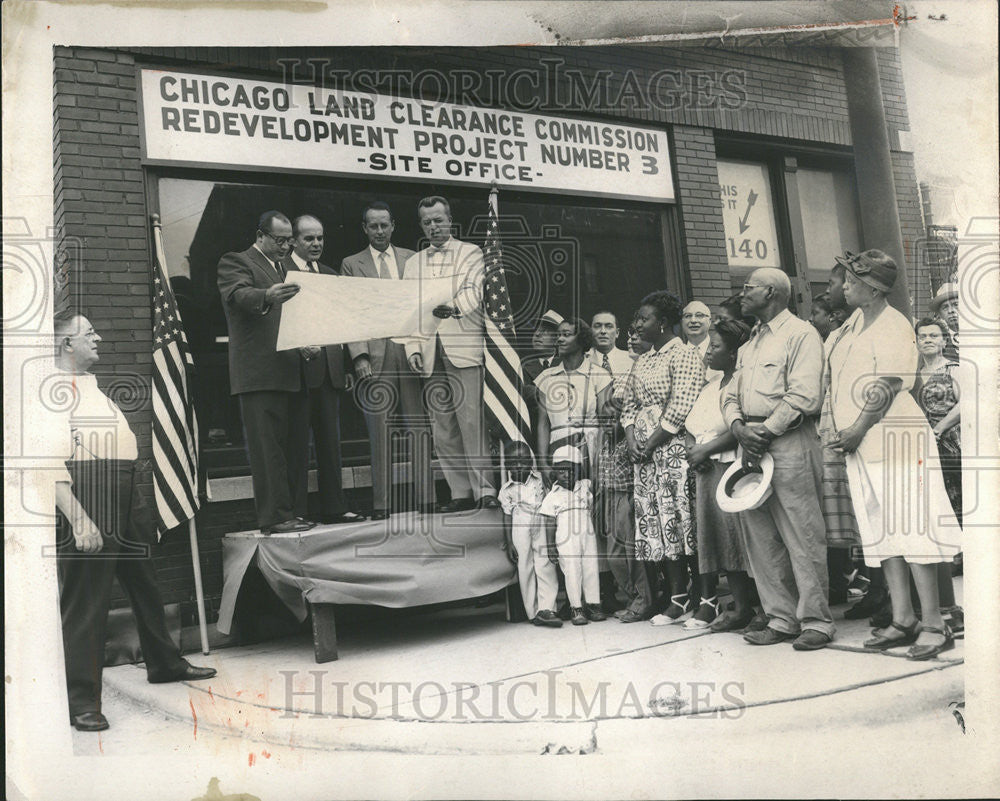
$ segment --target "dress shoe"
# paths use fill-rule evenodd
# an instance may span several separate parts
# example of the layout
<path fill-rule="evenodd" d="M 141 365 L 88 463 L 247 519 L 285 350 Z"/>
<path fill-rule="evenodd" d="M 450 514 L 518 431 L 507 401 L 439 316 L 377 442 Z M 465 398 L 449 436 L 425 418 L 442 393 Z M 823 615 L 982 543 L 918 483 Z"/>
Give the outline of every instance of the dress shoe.
<path fill-rule="evenodd" d="M 365 515 L 351 511 L 347 511 L 336 515 L 325 516 L 324 522 L 335 525 L 364 522 L 367 518 Z"/>
<path fill-rule="evenodd" d="M 200 667 L 186 664 L 182 671 L 167 678 L 148 678 L 148 682 L 153 684 L 203 680 L 213 678 L 217 673 L 216 669 Z"/>
<path fill-rule="evenodd" d="M 386 520 L 389 516 L 389 512 L 386 510 L 380 510 L 378 509 L 373 511 L 369 519 L 373 521 L 377 521 Z"/>
<path fill-rule="evenodd" d="M 943 642 L 935 645 L 923 645 L 915 644 L 907 651 L 907 659 L 915 661 L 921 661 L 928 660 L 935 657 L 944 651 L 950 650 L 955 647 L 954 638 L 952 633 L 946 625 L 942 628 L 924 626 L 922 631 L 941 635 L 945 638 Z"/>
<path fill-rule="evenodd" d="M 315 527 L 315 523 L 297 518 L 293 518 L 284 522 L 261 528 L 261 533 L 265 535 L 291 533 L 301 532 L 309 530 Z"/>
<path fill-rule="evenodd" d="M 551 610 L 540 610 L 532 622 L 535 626 L 552 627 L 554 628 L 563 626 L 563 621 Z"/>
<path fill-rule="evenodd" d="M 768 626 L 760 631 L 748 631 L 743 636 L 745 641 L 752 645 L 766 646 L 773 645 L 790 640 L 797 639 L 800 635 L 781 632 Z"/>
<path fill-rule="evenodd" d="M 585 604 L 584 611 L 586 617 L 589 621 L 596 622 L 606 621 L 607 615 L 603 612 L 598 604 Z"/>
<path fill-rule="evenodd" d="M 805 629 L 792 643 L 793 649 L 801 651 L 809 651 L 818 650 L 826 647 L 832 640 L 831 636 L 823 632 L 812 629 Z"/>
<path fill-rule="evenodd" d="M 485 496 L 479 500 L 477 505 L 479 509 L 499 509 L 500 506 L 499 502 L 495 496 Z"/>
<path fill-rule="evenodd" d="M 588 625 L 588 620 L 583 608 L 572 608 L 572 614 L 571 621 L 573 625 Z"/>
<path fill-rule="evenodd" d="M 440 505 L 436 508 L 436 512 L 444 514 L 458 513 L 459 512 L 470 511 L 476 508 L 476 502 L 470 497 L 466 498 L 457 498 Z"/>
<path fill-rule="evenodd" d="M 615 615 L 620 622 L 625 623 L 633 623 L 643 621 L 648 619 L 648 615 L 639 612 L 633 609 L 625 609 Z"/>
<path fill-rule="evenodd" d="M 71 725 L 79 731 L 84 732 L 97 732 L 109 729 L 109 721 L 99 712 L 85 712 L 71 717 Z"/>
<path fill-rule="evenodd" d="M 746 632 L 757 632 L 762 631 L 767 628 L 770 620 L 766 613 L 761 611 L 753 615 L 746 627 Z"/>
<path fill-rule="evenodd" d="M 719 633 L 735 631 L 746 629 L 752 620 L 754 616 L 750 613 L 740 616 L 734 611 L 726 611 L 709 626 L 712 632 Z"/>

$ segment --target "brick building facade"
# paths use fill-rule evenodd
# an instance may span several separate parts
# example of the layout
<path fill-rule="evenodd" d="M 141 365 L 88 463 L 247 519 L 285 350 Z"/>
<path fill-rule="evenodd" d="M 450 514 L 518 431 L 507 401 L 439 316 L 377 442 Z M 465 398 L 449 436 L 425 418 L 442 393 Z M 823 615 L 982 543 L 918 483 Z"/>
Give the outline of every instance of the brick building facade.
<path fill-rule="evenodd" d="M 774 190 L 774 222 L 785 268 L 802 276 L 800 305 L 809 301 L 803 262 L 822 208 L 793 200 L 808 187 L 794 184 L 805 163 L 816 181 L 829 169 L 842 184 L 853 172 L 848 94 L 840 50 L 803 48 L 737 49 L 650 46 L 577 48 L 479 48 L 473 57 L 461 49 L 399 48 L 160 48 L 94 49 L 58 46 L 54 53 L 54 120 L 55 226 L 58 240 L 79 242 L 80 264 L 68 264 L 74 296 L 60 302 L 78 304 L 104 338 L 98 371 L 102 384 L 117 397 L 138 435 L 141 459 L 151 460 L 151 403 L 150 216 L 157 208 L 157 181 L 166 176 L 178 180 L 243 180 L 239 174 L 194 168 L 161 169 L 144 164 L 141 147 L 142 113 L 138 73 L 144 67 L 280 81 L 286 78 L 335 82 L 361 71 L 423 76 L 416 87 L 400 80 L 403 95 L 420 88 L 427 99 L 629 123 L 667 131 L 676 197 L 668 210 L 624 203 L 624 210 L 659 229 L 649 235 L 661 253 L 651 263 L 663 275 L 659 285 L 714 305 L 734 292 L 720 199 L 719 159 L 760 163 Z M 930 293 L 929 276 L 918 273 L 914 258 L 923 229 L 912 153 L 902 150 L 909 127 L 897 51 L 879 48 L 877 62 L 911 299 L 914 309 L 924 309 Z M 210 620 L 214 619 L 222 584 L 220 537 L 227 532 L 254 527 L 252 501 L 246 499 L 206 503 L 198 517 L 202 563 Z M 155 562 L 166 601 L 183 604 L 186 620 L 191 620 L 194 594 L 187 538 L 177 531 L 166 534 Z M 434 74 L 467 76 L 459 82 L 428 98 Z M 535 78 L 521 81 L 515 97 L 497 89 L 519 71 Z M 339 179 L 323 179 L 317 183 L 335 193 Z M 597 264 L 596 288 L 611 264 Z M 268 176 L 257 173 L 246 180 L 265 184 Z M 826 264 L 808 264 L 812 271 L 828 269 L 833 253 Z M 324 259 L 336 264 L 350 249 Z M 238 475 L 240 466 L 227 465 L 226 475 Z M 152 502 L 148 477 L 141 489 Z M 655 84 L 661 93 L 653 101 L 649 88 Z M 858 238 L 863 236 L 864 220 L 857 220 Z"/>

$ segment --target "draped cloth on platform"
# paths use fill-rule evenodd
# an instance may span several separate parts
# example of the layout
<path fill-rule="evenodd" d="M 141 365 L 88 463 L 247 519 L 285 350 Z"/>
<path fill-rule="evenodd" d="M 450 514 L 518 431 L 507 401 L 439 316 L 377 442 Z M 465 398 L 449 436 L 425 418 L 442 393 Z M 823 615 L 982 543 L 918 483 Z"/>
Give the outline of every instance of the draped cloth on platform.
<path fill-rule="evenodd" d="M 373 521 L 347 526 L 323 527 L 301 534 L 264 537 L 231 535 L 223 539 L 223 562 L 224 584 L 218 623 L 219 632 L 229 634 L 238 593 L 249 566 L 254 562 L 271 588 L 300 621 L 307 616 L 307 604 L 355 604 L 402 608 L 480 597 L 507 587 L 516 580 L 515 569 L 500 546 L 503 536 L 500 512 L 483 509 L 473 515 L 446 517 L 393 516 L 389 521 Z"/>

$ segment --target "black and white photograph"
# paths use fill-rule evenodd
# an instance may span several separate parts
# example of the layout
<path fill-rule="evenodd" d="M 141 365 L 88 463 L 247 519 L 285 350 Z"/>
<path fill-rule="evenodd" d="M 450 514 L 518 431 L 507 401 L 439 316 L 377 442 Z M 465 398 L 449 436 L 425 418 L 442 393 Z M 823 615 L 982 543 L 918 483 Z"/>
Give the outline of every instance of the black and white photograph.
<path fill-rule="evenodd" d="M 13 799 L 180 799 L 198 801 L 370 798 L 989 798 L 999 794 L 1000 538 L 997 521 L 1000 264 L 996 5 L 985 0 L 694 2 L 684 0 L 200 3 L 5 2 L 3 156 L 6 797 Z"/>

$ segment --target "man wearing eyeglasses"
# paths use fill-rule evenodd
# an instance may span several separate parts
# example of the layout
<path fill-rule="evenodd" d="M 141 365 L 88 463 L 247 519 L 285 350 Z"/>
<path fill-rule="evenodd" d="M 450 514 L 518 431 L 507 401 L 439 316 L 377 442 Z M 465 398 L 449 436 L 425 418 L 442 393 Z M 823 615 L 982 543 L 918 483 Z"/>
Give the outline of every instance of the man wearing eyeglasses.
<path fill-rule="evenodd" d="M 755 509 L 738 512 L 744 529 L 744 543 L 768 622 L 765 629 L 749 631 L 743 637 L 750 644 L 764 646 L 792 640 L 795 650 L 818 650 L 831 641 L 835 630 L 828 603 L 825 526 L 820 505 L 822 494 L 822 453 L 813 418 L 820 411 L 822 396 L 823 343 L 811 324 L 792 315 L 788 308 L 791 288 L 788 276 L 778 269 L 766 268 L 752 272 L 741 294 L 741 311 L 758 319 L 750 340 L 739 349 L 735 375 L 724 390 L 722 403 L 724 419 L 741 446 L 744 465 L 754 467 L 767 452 L 774 461 L 771 496 Z"/>
<path fill-rule="evenodd" d="M 703 361 L 709 346 L 709 330 L 711 323 L 711 312 L 708 306 L 700 301 L 695 300 L 688 303 L 683 309 L 681 323 L 681 332 L 685 342 L 698 350 L 699 356 Z M 706 367 L 706 381 L 715 377 L 719 372 Z"/>
<path fill-rule="evenodd" d="M 260 216 L 254 244 L 242 252 L 225 253 L 218 265 L 217 279 L 229 330 L 229 357 L 231 393 L 239 398 L 246 436 L 258 522 L 263 534 L 299 532 L 312 528 L 314 524 L 304 519 L 307 499 L 307 452 L 298 446 L 294 428 L 309 418 L 308 392 L 301 375 L 299 351 L 276 351 L 282 304 L 296 296 L 300 286 L 286 282 L 282 263 L 292 248 L 293 230 L 290 220 L 279 211 L 268 211 Z"/>

